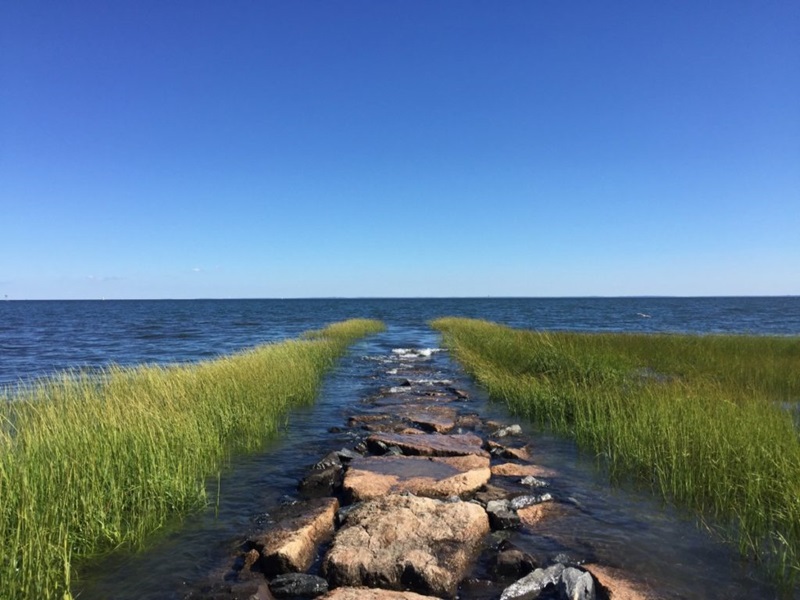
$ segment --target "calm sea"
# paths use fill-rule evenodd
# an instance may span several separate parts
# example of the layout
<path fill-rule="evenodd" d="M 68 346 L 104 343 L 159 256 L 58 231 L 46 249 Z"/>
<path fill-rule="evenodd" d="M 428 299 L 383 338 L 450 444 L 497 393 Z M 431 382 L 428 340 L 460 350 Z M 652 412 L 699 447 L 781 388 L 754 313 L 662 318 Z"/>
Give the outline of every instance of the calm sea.
<path fill-rule="evenodd" d="M 778 335 L 800 335 L 800 297 L 664 298 L 552 298 L 394 299 L 200 300 L 60 301 L 0 301 L 0 384 L 14 383 L 66 369 L 99 367 L 111 363 L 121 364 L 191 362 L 290 337 L 332 322 L 357 316 L 382 319 L 394 330 L 425 328 L 428 320 L 441 316 L 465 316 L 487 319 L 516 327 L 555 330 L 717 333 L 744 333 Z"/>

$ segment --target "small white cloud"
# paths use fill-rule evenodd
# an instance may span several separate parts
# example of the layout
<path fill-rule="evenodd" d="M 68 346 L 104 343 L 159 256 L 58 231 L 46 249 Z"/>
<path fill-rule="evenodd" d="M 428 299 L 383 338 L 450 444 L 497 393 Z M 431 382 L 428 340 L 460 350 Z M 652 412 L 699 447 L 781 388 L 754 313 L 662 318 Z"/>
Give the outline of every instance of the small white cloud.
<path fill-rule="evenodd" d="M 192 270 L 193 272 L 198 273 L 203 272 L 203 269 L 199 267 L 194 267 Z"/>

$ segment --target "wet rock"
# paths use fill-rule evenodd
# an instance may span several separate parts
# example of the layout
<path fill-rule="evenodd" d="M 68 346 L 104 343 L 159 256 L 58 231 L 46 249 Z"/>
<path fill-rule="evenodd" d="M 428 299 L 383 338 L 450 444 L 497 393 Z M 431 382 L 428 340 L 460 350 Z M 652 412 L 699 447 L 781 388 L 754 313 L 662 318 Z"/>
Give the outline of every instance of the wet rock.
<path fill-rule="evenodd" d="M 660 596 L 648 588 L 643 584 L 634 581 L 622 571 L 609 567 L 596 564 L 587 564 L 583 567 L 590 572 L 596 578 L 598 590 L 598 597 L 604 593 L 614 600 L 655 600 Z"/>
<path fill-rule="evenodd" d="M 478 544 L 489 529 L 487 514 L 479 505 L 463 502 L 445 502 L 408 495 L 391 495 L 363 503 L 347 515 L 344 525 L 336 535 L 332 546 L 324 561 L 323 570 L 333 586 L 357 586 L 380 587 L 395 590 L 411 590 L 419 593 L 450 598 L 455 596 L 457 586 L 477 553 Z"/>
<path fill-rule="evenodd" d="M 446 390 L 451 393 L 455 396 L 460 400 L 465 400 L 469 399 L 469 394 L 467 391 L 453 387 L 447 387 Z"/>
<path fill-rule="evenodd" d="M 489 483 L 482 487 L 479 491 L 474 494 L 473 499 L 485 507 L 491 500 L 503 500 L 508 499 L 511 494 L 508 490 Z"/>
<path fill-rule="evenodd" d="M 561 575 L 565 568 L 563 564 L 556 564 L 544 569 L 536 569 L 532 572 L 505 589 L 501 595 L 500 600 L 532 600 L 538 597 L 549 585 L 553 589 L 557 588 L 561 579 Z"/>
<path fill-rule="evenodd" d="M 503 584 L 490 579 L 475 577 L 468 577 L 459 584 L 459 598 L 465 598 L 471 600 L 495 600 L 503 590 Z"/>
<path fill-rule="evenodd" d="M 550 484 L 546 481 L 530 475 L 525 477 L 520 480 L 520 484 L 535 488 L 546 487 Z"/>
<path fill-rule="evenodd" d="M 519 448 L 509 447 L 505 447 L 501 455 L 505 458 L 519 460 L 522 461 L 528 461 L 532 460 L 530 453 L 527 446 L 524 446 Z"/>
<path fill-rule="evenodd" d="M 362 457 L 360 454 L 354 450 L 352 450 L 345 448 L 343 448 L 335 452 L 342 463 L 346 463 L 356 458 Z"/>
<path fill-rule="evenodd" d="M 334 520 L 339 501 L 334 498 L 323 498 L 293 507 L 293 514 L 278 522 L 275 527 L 253 539 L 251 543 L 261 554 L 260 566 L 267 575 L 304 571 L 310 567 L 315 557 L 318 545 L 333 534 Z"/>
<path fill-rule="evenodd" d="M 342 486 L 343 476 L 343 471 L 342 466 L 337 457 L 336 465 L 320 470 L 312 470 L 300 483 L 298 487 L 300 494 L 306 498 L 319 498 L 333 495 Z"/>
<path fill-rule="evenodd" d="M 517 510 L 521 509 L 553 500 L 553 496 L 548 493 L 538 495 L 525 495 L 516 497 L 511 500 L 510 503 L 512 509 Z"/>
<path fill-rule="evenodd" d="M 512 508 L 509 500 L 494 500 L 487 503 L 485 510 L 488 516 L 490 525 L 492 530 L 514 529 L 520 525 L 520 518 Z"/>
<path fill-rule="evenodd" d="M 185 600 L 274 600 L 274 596 L 270 592 L 267 583 L 262 580 L 261 582 L 251 581 L 240 583 L 218 583 L 201 587 L 202 588 L 190 592 L 182 598 Z"/>
<path fill-rule="evenodd" d="M 500 545 L 492 569 L 493 574 L 498 578 L 516 580 L 532 572 L 537 567 L 536 562 L 531 555 L 523 551 L 508 541 L 503 541 Z"/>
<path fill-rule="evenodd" d="M 489 456 L 487 452 L 481 448 L 482 444 L 481 438 L 472 434 L 464 434 L 444 435 L 435 433 L 420 435 L 385 434 L 374 434 L 367 439 L 368 447 L 377 453 L 381 448 L 390 445 L 395 445 L 401 448 L 404 454 L 411 455 L 434 456 L 458 456 L 474 454 L 480 456 Z"/>
<path fill-rule="evenodd" d="M 594 581 L 590 573 L 578 569 L 573 567 L 567 567 L 562 573 L 558 588 L 561 596 L 565 600 L 596 600 Z"/>
<path fill-rule="evenodd" d="M 429 432 L 446 433 L 454 429 L 456 425 L 456 413 L 455 409 L 445 406 L 416 404 L 410 406 L 404 407 L 400 413 L 412 423 Z"/>
<path fill-rule="evenodd" d="M 500 438 L 511 436 L 521 435 L 522 429 L 518 424 L 514 424 L 506 427 L 503 427 L 497 430 L 493 434 L 494 436 Z"/>
<path fill-rule="evenodd" d="M 321 597 L 320 600 L 437 600 L 435 596 L 424 596 L 413 592 L 405 591 L 396 591 L 358 587 L 339 587 Z"/>
<path fill-rule="evenodd" d="M 530 476 L 537 477 L 552 477 L 556 475 L 555 471 L 536 465 L 523 465 L 512 463 L 503 463 L 492 466 L 492 474 L 495 476 L 501 476 L 524 477 Z"/>
<path fill-rule="evenodd" d="M 489 459 L 472 455 L 450 457 L 388 456 L 361 458 L 352 461 L 345 475 L 343 489 L 346 497 L 353 501 L 366 500 L 393 493 L 410 492 L 420 496 L 443 498 L 450 496 L 462 496 L 472 493 L 488 482 L 490 477 Z"/>
<path fill-rule="evenodd" d="M 521 521 L 522 525 L 531 528 L 544 520 L 558 516 L 562 511 L 562 505 L 552 502 L 546 502 L 539 504 L 533 505 L 518 509 L 517 514 Z"/>
<path fill-rule="evenodd" d="M 341 467 L 342 465 L 340 458 L 336 452 L 331 452 L 313 466 L 313 470 L 324 470 L 328 469 L 332 467 Z"/>
<path fill-rule="evenodd" d="M 473 430 L 481 426 L 482 422 L 480 418 L 477 414 L 471 414 L 467 415 L 461 415 L 457 417 L 456 424 L 458 428 Z"/>
<path fill-rule="evenodd" d="M 321 577 L 304 573 L 287 573 L 275 577 L 269 584 L 269 589 L 276 599 L 291 598 L 314 598 L 325 594 L 328 590 L 328 582 Z"/>

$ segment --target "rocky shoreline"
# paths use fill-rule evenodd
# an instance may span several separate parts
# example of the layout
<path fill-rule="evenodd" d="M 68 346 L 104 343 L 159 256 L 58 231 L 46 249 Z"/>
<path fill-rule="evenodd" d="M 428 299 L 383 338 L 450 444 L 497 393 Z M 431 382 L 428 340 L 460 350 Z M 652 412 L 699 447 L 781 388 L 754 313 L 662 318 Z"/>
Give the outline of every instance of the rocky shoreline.
<path fill-rule="evenodd" d="M 239 552 L 220 571 L 194 586 L 184 600 L 254 600 L 320 598 L 324 600 L 458 598 L 466 600 L 599 599 L 647 599 L 660 597 L 611 567 L 593 563 L 592 558 L 564 553 L 549 557 L 531 556 L 513 542 L 517 531 L 536 532 L 537 524 L 581 508 L 575 502 L 556 493 L 558 473 L 535 464 L 534 450 L 522 441 L 520 426 L 486 420 L 471 410 L 469 393 L 436 376 L 427 363 L 431 350 L 397 349 L 387 372 L 395 384 L 362 401 L 340 430 L 352 431 L 355 444 L 323 455 L 298 484 L 299 499 L 272 513 L 270 526 L 242 541 Z"/>

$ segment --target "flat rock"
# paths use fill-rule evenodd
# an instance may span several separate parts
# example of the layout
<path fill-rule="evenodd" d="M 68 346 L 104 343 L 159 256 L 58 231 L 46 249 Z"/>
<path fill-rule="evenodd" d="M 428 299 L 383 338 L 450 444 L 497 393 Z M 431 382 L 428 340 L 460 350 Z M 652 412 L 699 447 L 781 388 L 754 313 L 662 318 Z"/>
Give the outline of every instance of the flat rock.
<path fill-rule="evenodd" d="M 552 477 L 556 476 L 556 472 L 541 466 L 528 464 L 524 465 L 513 463 L 502 463 L 491 466 L 492 475 L 497 476 L 502 476 L 525 477 L 529 476 L 538 477 Z"/>
<path fill-rule="evenodd" d="M 479 505 L 460 501 L 447 502 L 407 495 L 390 495 L 360 504 L 347 515 L 342 528 L 335 537 L 332 546 L 323 563 L 323 570 L 332 586 L 362 586 L 411 591 L 448 598 L 455 597 L 458 583 L 464 576 L 477 553 L 479 544 L 489 530 L 487 514 Z"/>
<path fill-rule="evenodd" d="M 405 405 L 418 403 L 424 399 L 428 401 L 434 400 L 438 403 L 443 404 L 447 403 L 448 399 L 433 392 L 411 392 L 405 391 L 405 393 L 391 393 L 387 395 L 376 398 L 371 403 L 376 407 L 380 407 L 388 409 Z M 400 388 L 400 390 L 409 390 L 409 388 Z"/>
<path fill-rule="evenodd" d="M 396 591 L 358 587 L 340 587 L 319 598 L 319 600 L 440 600 L 433 596 L 424 596 L 413 592 L 403 591 Z"/>
<path fill-rule="evenodd" d="M 598 582 L 608 593 L 613 600 L 656 600 L 662 597 L 644 585 L 631 580 L 622 570 L 596 564 L 586 564 L 582 566 L 594 575 Z"/>
<path fill-rule="evenodd" d="M 274 527 L 251 541 L 261 555 L 260 564 L 265 574 L 270 575 L 292 572 L 302 572 L 310 567 L 316 555 L 318 545 L 333 534 L 335 514 L 339 506 L 338 500 L 334 498 L 320 498 L 302 505 L 297 509 L 295 514 L 282 520 Z"/>
<path fill-rule="evenodd" d="M 482 439 L 474 434 L 464 434 L 444 435 L 435 433 L 420 435 L 381 433 L 372 435 L 366 440 L 369 447 L 382 443 L 387 446 L 398 446 L 406 455 L 437 456 L 453 456 L 474 455 L 488 457 L 488 453 L 482 449 Z"/>
<path fill-rule="evenodd" d="M 472 455 L 447 457 L 396 456 L 387 456 L 360 458 L 352 461 L 345 475 L 343 488 L 346 495 L 351 501 L 367 500 L 393 493 L 410 492 L 419 496 L 443 498 L 454 496 L 462 496 L 476 491 L 489 481 L 491 474 L 488 458 Z"/>
<path fill-rule="evenodd" d="M 456 425 L 457 411 L 451 407 L 432 404 L 412 404 L 404 407 L 399 413 L 411 422 L 425 430 L 440 433 L 446 433 L 454 429 Z"/>

